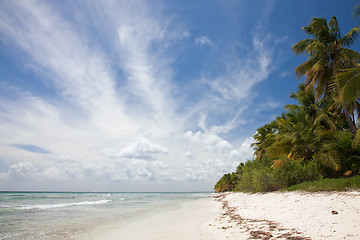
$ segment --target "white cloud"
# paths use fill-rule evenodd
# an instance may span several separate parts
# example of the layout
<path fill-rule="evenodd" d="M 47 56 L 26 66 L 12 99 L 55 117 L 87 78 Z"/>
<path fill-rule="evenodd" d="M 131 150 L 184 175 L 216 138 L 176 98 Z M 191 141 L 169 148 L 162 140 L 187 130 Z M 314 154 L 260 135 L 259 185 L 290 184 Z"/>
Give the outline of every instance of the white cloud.
<path fill-rule="evenodd" d="M 11 165 L 9 169 L 8 175 L 10 179 L 18 180 L 19 179 L 29 179 L 36 176 L 37 169 L 35 168 L 31 162 L 19 162 L 19 163 Z"/>
<path fill-rule="evenodd" d="M 131 175 L 130 179 L 135 181 L 140 180 L 155 180 L 155 176 L 154 172 L 151 167 L 150 167 L 143 161 L 135 161 L 131 163 L 131 167 L 129 168 L 131 171 Z"/>
<path fill-rule="evenodd" d="M 240 149 L 238 150 L 238 154 L 244 161 L 252 159 L 254 151 L 251 146 L 251 145 L 254 141 L 255 140 L 251 137 L 247 138 L 246 138 L 244 142 L 241 145 Z"/>
<path fill-rule="evenodd" d="M 199 37 L 195 39 L 195 43 L 202 46 L 209 46 L 213 45 L 213 44 L 209 37 L 205 36 L 200 36 L 202 37 Z"/>
<path fill-rule="evenodd" d="M 117 53 L 120 59 L 120 67 L 123 71 L 127 81 L 127 88 L 130 97 L 136 99 L 129 99 L 136 109 L 135 113 L 139 116 L 137 120 L 141 126 L 149 132 L 154 133 L 158 136 L 167 136 L 172 131 L 177 132 L 182 126 L 182 117 L 175 114 L 177 106 L 172 97 L 174 88 L 171 81 L 173 74 L 171 67 L 173 60 L 169 55 L 165 55 L 167 48 L 171 42 L 176 41 L 178 34 L 176 29 L 168 29 L 169 20 L 165 19 L 160 15 L 153 15 L 154 7 L 149 6 L 145 2 L 129 3 L 127 12 L 125 12 L 122 5 L 113 4 L 107 11 L 116 11 L 116 14 L 111 14 L 111 22 L 115 23 L 113 27 L 117 31 L 118 35 Z M 174 126 L 173 122 L 176 118 L 178 124 Z M 123 15 L 117 13 L 123 11 Z"/>
<path fill-rule="evenodd" d="M 232 145 L 228 142 L 224 140 L 222 140 L 218 142 L 215 147 L 218 150 L 216 151 L 222 152 L 226 152 L 233 149 Z"/>
<path fill-rule="evenodd" d="M 219 158 L 223 159 L 223 161 L 238 162 L 236 163 L 243 162 L 251 158 L 253 152 L 250 145 L 253 140 L 251 138 L 247 138 L 244 143 L 243 142 L 239 149 L 235 147 L 227 141 L 223 139 L 215 133 L 197 131 L 199 132 L 193 133 L 192 131 L 188 131 L 184 134 L 184 138 L 192 144 L 197 145 L 213 153 L 217 153 Z"/>
<path fill-rule="evenodd" d="M 191 37 L 191 33 L 188 31 L 184 31 L 182 35 L 186 38 L 187 38 Z"/>
<path fill-rule="evenodd" d="M 163 155 L 168 153 L 168 149 L 158 144 L 155 144 L 151 142 L 147 139 L 141 136 L 140 136 L 138 137 L 137 137 L 131 141 L 123 148 L 118 149 L 109 147 L 102 150 L 102 153 L 106 156 L 119 159 L 124 158 L 128 158 L 150 160 L 155 160 L 157 155 Z"/>
<path fill-rule="evenodd" d="M 152 163 L 155 168 L 160 169 L 168 169 L 169 167 L 167 164 L 161 161 L 155 161 Z"/>
<path fill-rule="evenodd" d="M 74 2 L 74 7 L 59 12 L 55 2 L 30 0 L 2 2 L 0 10 L 0 32 L 2 42 L 21 55 L 18 60 L 30 86 L 42 85 L 39 89 L 15 87 L 10 82 L 3 84 L 4 78 L 0 79 L 0 149 L 1 157 L 7 159 L 8 172 L 0 172 L 1 180 L 31 179 L 37 183 L 71 181 L 99 181 L 136 185 L 138 181 L 179 182 L 183 185 L 188 181 L 204 181 L 207 185 L 215 183 L 219 174 L 233 170 L 240 162 L 245 161 L 251 151 L 247 140 L 239 147 L 224 136 L 241 125 L 244 112 L 256 94 L 253 87 L 269 76 L 272 51 L 268 40 L 254 37 L 251 48 L 255 51 L 254 56 L 247 56 L 244 60 L 227 50 L 221 53 L 216 48 L 209 48 L 213 55 L 220 56 L 220 64 L 224 70 L 213 74 L 211 66 L 205 66 L 201 79 L 186 79 L 188 86 L 198 97 L 190 103 L 185 100 L 194 96 L 180 96 L 188 93 L 179 88 L 179 81 L 174 64 L 177 60 L 178 46 L 187 44 L 194 48 L 194 43 L 183 39 L 194 39 L 191 33 L 179 27 L 161 13 L 161 4 L 150 4 L 144 1 L 103 1 L 99 0 Z M 30 144 L 49 151 L 47 155 L 13 148 L 18 144 Z M 196 44 L 202 46 L 215 46 L 207 35 L 195 39 Z"/>
<path fill-rule="evenodd" d="M 187 131 L 184 135 L 185 139 L 189 140 L 190 143 L 203 143 L 208 145 L 212 145 L 216 144 L 219 140 L 219 137 L 214 135 L 203 134 L 201 131 L 194 133 L 191 131 Z"/>
<path fill-rule="evenodd" d="M 235 101 L 237 102 L 246 100 L 249 101 L 255 97 L 253 94 L 252 88 L 258 83 L 266 79 L 270 71 L 270 64 L 272 57 L 272 48 L 267 45 L 270 43 L 254 35 L 253 40 L 253 47 L 251 53 L 253 56 L 249 57 L 245 56 L 241 58 L 236 57 L 229 62 L 225 62 L 227 71 L 224 74 L 214 78 L 207 79 L 204 77 L 203 81 L 209 84 L 216 92 L 220 93 L 224 100 L 225 101 Z"/>
<path fill-rule="evenodd" d="M 43 176 L 48 180 L 53 181 L 66 180 L 70 177 L 62 172 L 62 171 L 55 167 L 52 167 L 47 169 L 43 172 Z"/>
<path fill-rule="evenodd" d="M 290 77 L 294 75 L 288 71 L 285 71 L 281 73 L 280 76 L 283 77 Z"/>
<path fill-rule="evenodd" d="M 186 164 L 184 178 L 188 181 L 199 181 L 207 179 L 210 177 L 217 180 L 225 173 L 227 173 L 233 171 L 238 166 L 239 162 L 226 160 L 221 158 L 217 158 L 215 159 L 209 158 L 211 159 L 204 160 L 198 163 L 190 164 Z"/>
<path fill-rule="evenodd" d="M 82 36 L 78 34 L 78 29 L 69 22 L 61 17 L 56 10 L 42 2 L 34 1 L 27 1 L 25 2 L 12 2 L 6 12 L 4 10 L 0 19 L 0 30 L 6 33 L 7 37 L 16 43 L 18 47 L 26 53 L 33 62 L 27 64 L 43 75 L 42 76 L 44 80 L 54 86 L 63 99 L 78 107 L 77 110 L 90 117 L 91 124 L 95 127 L 106 131 L 113 132 L 114 128 L 108 129 L 115 124 L 119 126 L 127 126 L 116 131 L 122 131 L 137 128 L 126 116 L 123 111 L 122 103 L 118 97 L 119 93 L 115 92 L 115 85 L 114 74 L 107 64 L 108 60 L 105 56 L 89 46 L 84 41 Z"/>
<path fill-rule="evenodd" d="M 194 156 L 194 155 L 191 151 L 187 151 L 182 155 L 186 158 L 192 159 Z"/>

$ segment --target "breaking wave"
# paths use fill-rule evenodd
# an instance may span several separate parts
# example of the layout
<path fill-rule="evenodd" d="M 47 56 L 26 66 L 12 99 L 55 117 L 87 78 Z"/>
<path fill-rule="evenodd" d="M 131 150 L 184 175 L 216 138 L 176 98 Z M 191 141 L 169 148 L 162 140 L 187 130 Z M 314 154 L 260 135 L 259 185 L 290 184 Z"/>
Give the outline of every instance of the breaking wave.
<path fill-rule="evenodd" d="M 67 203 L 49 204 L 28 205 L 21 205 L 15 208 L 15 209 L 22 210 L 41 209 L 61 208 L 62 208 L 74 206 L 94 205 L 99 205 L 106 204 L 112 200 L 104 199 L 103 200 L 93 201 L 87 201 L 79 202 Z"/>

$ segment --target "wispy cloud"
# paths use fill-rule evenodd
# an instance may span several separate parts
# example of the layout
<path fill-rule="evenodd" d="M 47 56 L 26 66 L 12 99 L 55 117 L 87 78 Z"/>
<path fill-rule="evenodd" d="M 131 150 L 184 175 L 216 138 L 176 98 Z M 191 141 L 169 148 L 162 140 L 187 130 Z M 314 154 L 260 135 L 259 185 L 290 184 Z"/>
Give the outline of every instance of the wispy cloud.
<path fill-rule="evenodd" d="M 61 98 L 77 106 L 79 111 L 83 111 L 85 115 L 90 115 L 92 123 L 96 126 L 104 129 L 108 126 L 113 124 L 114 118 L 118 122 L 122 122 L 128 129 L 134 127 L 127 117 L 123 113 L 123 108 L 115 88 L 115 83 L 112 70 L 106 65 L 107 59 L 102 54 L 98 54 L 91 49 L 77 32 L 71 23 L 61 17 L 55 9 L 43 2 L 34 1 L 18 2 L 6 2 L 1 15 L 0 26 L 3 33 L 18 45 L 18 47 L 26 53 L 32 61 L 27 61 L 27 65 L 31 67 L 41 74 L 44 80 L 55 86 Z"/>
<path fill-rule="evenodd" d="M 272 57 L 272 48 L 268 46 L 269 42 L 260 39 L 256 36 L 254 36 L 251 50 L 248 52 L 253 56 L 241 56 L 241 58 L 233 55 L 230 57 L 231 61 L 223 59 L 226 69 L 222 74 L 214 78 L 204 78 L 204 81 L 208 83 L 212 87 L 214 91 L 218 92 L 224 100 L 234 100 L 239 101 L 253 98 L 252 93 L 252 88 L 258 83 L 266 79 L 270 71 L 270 65 Z"/>
<path fill-rule="evenodd" d="M 213 44 L 209 37 L 205 36 L 200 36 L 202 37 L 199 37 L 195 39 L 195 43 L 199 45 L 205 46 L 208 45 L 206 46 L 211 46 Z"/>
<path fill-rule="evenodd" d="M 271 71 L 270 64 L 274 57 L 271 39 L 263 39 L 254 35 L 249 48 L 252 53 L 242 56 L 205 35 L 197 38 L 173 22 L 173 18 L 162 12 L 161 4 L 150 4 L 145 1 L 92 1 L 74 2 L 72 6 L 59 12 L 57 2 L 29 1 L 5 1 L 0 3 L 0 31 L 2 43 L 21 55 L 17 60 L 28 79 L 45 91 L 33 91 L 29 88 L 16 87 L 0 77 L 0 130 L 0 158 L 6 158 L 7 171 L 0 173 L 0 178 L 9 182 L 18 178 L 36 181 L 65 182 L 71 180 L 116 183 L 126 187 L 131 181 L 170 182 L 204 181 L 212 184 L 222 172 L 231 171 L 241 161 L 245 161 L 252 153 L 247 136 L 243 145 L 237 145 L 226 139 L 225 135 L 237 128 L 247 119 L 243 115 L 256 96 L 255 85 L 266 79 Z M 175 64 L 183 55 L 178 46 L 192 50 L 205 50 L 197 46 L 213 46 L 206 49 L 213 58 L 204 62 L 191 79 L 184 79 L 186 84 L 181 83 Z M 185 89 L 192 89 L 191 94 Z"/>

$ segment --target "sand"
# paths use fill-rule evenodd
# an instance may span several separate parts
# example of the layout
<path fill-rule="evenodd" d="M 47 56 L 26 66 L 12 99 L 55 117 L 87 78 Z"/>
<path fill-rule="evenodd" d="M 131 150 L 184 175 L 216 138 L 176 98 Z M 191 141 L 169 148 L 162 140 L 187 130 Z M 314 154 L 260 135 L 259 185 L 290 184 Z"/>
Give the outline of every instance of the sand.
<path fill-rule="evenodd" d="M 124 226 L 118 226 L 118 229 L 114 228 L 100 229 L 92 233 L 85 235 L 78 239 L 95 240 L 102 239 L 103 240 L 215 240 L 216 238 L 210 233 L 203 230 L 207 221 L 220 213 L 219 203 L 215 202 L 213 198 L 206 198 L 184 203 L 180 208 L 169 210 L 137 220 Z"/>
<path fill-rule="evenodd" d="M 280 192 L 260 194 L 254 194 L 234 193 L 219 195 L 216 200 L 222 204 L 222 214 L 213 218 L 209 221 L 205 230 L 212 233 L 218 239 L 329 239 L 360 239 L 360 191 L 342 192 L 344 193 L 334 192 L 308 193 L 302 192 Z"/>
<path fill-rule="evenodd" d="M 185 204 L 180 208 L 159 213 L 109 231 L 99 231 L 88 235 L 85 239 L 94 239 L 113 240 L 118 239 L 135 240 L 167 240 L 171 239 L 178 240 L 216 240 L 267 239 L 338 239 L 360 239 L 360 191 L 355 191 L 341 193 L 335 192 L 310 193 L 300 192 L 279 192 L 260 194 L 233 193 L 217 194 L 213 198 L 201 199 Z"/>

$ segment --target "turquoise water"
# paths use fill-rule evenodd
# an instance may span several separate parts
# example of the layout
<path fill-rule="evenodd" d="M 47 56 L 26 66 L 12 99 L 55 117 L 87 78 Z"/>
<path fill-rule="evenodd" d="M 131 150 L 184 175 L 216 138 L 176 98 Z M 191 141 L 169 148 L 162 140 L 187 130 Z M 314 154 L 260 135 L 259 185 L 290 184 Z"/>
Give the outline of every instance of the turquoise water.
<path fill-rule="evenodd" d="M 90 232 L 108 224 L 116 223 L 121 225 L 158 212 L 176 208 L 182 203 L 202 198 L 210 197 L 211 193 L 63 193 L 9 192 L 0 192 L 0 240 L 4 239 L 8 240 L 23 239 L 74 239 L 78 236 L 85 233 Z"/>

